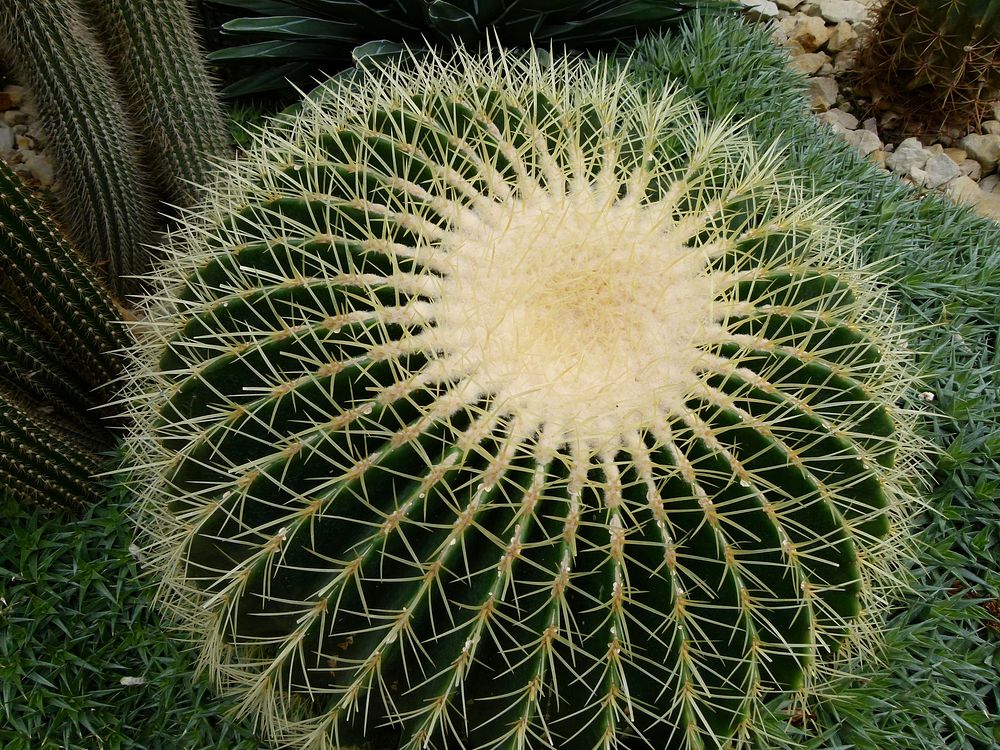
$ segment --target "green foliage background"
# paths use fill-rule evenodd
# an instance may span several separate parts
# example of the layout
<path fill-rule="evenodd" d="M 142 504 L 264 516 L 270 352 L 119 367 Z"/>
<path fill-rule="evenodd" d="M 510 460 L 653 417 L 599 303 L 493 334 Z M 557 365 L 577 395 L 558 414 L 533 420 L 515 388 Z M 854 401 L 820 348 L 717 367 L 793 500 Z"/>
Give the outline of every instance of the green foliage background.
<path fill-rule="evenodd" d="M 788 726 L 777 703 L 771 736 L 760 750 L 785 750 L 798 742 L 815 749 L 985 750 L 1000 746 L 1000 635 L 981 604 L 1000 595 L 1000 352 L 997 347 L 997 322 L 1000 318 L 1000 226 L 933 196 L 922 198 L 853 154 L 850 148 L 807 116 L 803 79 L 787 70 L 784 56 L 763 33 L 732 18 L 718 23 L 697 18 L 677 37 L 641 44 L 633 62 L 655 90 L 667 74 L 680 78 L 713 115 L 757 116 L 750 129 L 764 145 L 779 140 L 788 148 L 788 165 L 813 176 L 815 190 L 849 199 L 841 219 L 870 240 L 864 247 L 871 259 L 891 259 L 895 295 L 908 322 L 921 328 L 911 343 L 921 351 L 927 389 L 936 399 L 928 404 L 927 431 L 941 450 L 920 534 L 925 546 L 914 594 L 900 607 L 888 637 L 889 665 L 845 682 L 838 696 L 815 708 L 798 729 Z M 149 591 L 128 548 L 132 533 L 122 492 L 114 489 L 105 504 L 89 510 L 83 519 L 42 515 L 10 503 L 0 505 L 0 744 L 8 750 L 52 748 L 217 748 L 247 750 L 258 747 L 247 731 L 220 718 L 227 705 L 189 677 L 193 665 L 181 644 L 171 640 L 149 607 Z M 142 686 L 121 686 L 121 677 L 144 677 Z"/>

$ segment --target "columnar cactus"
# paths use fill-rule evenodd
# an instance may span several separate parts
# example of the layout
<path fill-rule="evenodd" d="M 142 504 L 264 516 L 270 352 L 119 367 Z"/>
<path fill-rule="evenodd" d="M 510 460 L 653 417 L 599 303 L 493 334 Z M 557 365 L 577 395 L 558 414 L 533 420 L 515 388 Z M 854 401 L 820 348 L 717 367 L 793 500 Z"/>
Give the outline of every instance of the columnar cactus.
<path fill-rule="evenodd" d="M 87 7 L 93 16 L 127 102 L 132 119 L 142 136 L 147 163 L 152 166 L 154 181 L 168 202 L 187 207 L 197 200 L 198 186 L 211 180 L 212 159 L 228 155 L 229 141 L 224 118 L 201 56 L 189 9 L 185 0 L 89 0 Z"/>
<path fill-rule="evenodd" d="M 137 426 L 128 446 L 150 566 L 162 577 L 161 601 L 200 645 L 200 664 L 221 687 L 242 696 L 241 710 L 281 747 L 704 748 L 738 747 L 753 734 L 771 697 L 804 700 L 851 659 L 873 651 L 882 614 L 901 578 L 919 450 L 905 403 L 912 381 L 906 348 L 877 274 L 857 261 L 858 240 L 837 228 L 839 206 L 804 198 L 801 178 L 779 172 L 775 150 L 758 150 L 736 122 L 710 122 L 676 89 L 650 101 L 625 74 L 562 59 L 550 64 L 504 52 L 482 60 L 462 51 L 451 63 L 430 56 L 411 74 L 393 67 L 304 109 L 293 124 L 276 125 L 177 235 L 141 332 L 130 399 Z"/>
<path fill-rule="evenodd" d="M 133 286 L 125 277 L 144 272 L 148 253 L 143 244 L 152 241 L 153 208 L 146 181 L 139 169 L 137 137 L 129 122 L 114 79 L 114 74 L 99 42 L 93 35 L 76 0 L 8 0 L 0 6 L 0 54 L 29 88 L 38 103 L 42 124 L 50 140 L 60 187 L 60 218 L 71 239 L 89 258 L 106 263 L 109 281 L 116 292 L 123 293 Z"/>
<path fill-rule="evenodd" d="M 878 9 L 872 28 L 861 51 L 859 69 L 870 84 L 881 85 L 886 96 L 902 99 L 913 112 L 907 125 L 914 128 L 921 124 L 935 126 L 952 119 L 972 116 L 1000 91 L 1000 0 L 886 0 Z"/>

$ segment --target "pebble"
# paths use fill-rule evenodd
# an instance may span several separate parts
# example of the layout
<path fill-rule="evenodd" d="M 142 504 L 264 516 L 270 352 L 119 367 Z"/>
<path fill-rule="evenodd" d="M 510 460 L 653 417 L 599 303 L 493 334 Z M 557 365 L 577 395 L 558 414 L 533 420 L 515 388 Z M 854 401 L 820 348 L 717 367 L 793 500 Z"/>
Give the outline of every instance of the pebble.
<path fill-rule="evenodd" d="M 859 152 L 861 156 L 867 156 L 877 151 L 881 152 L 881 156 L 883 166 L 886 158 L 885 152 L 881 150 L 883 145 L 877 135 L 868 130 L 863 129 L 846 132 L 843 138 Z"/>
<path fill-rule="evenodd" d="M 1000 121 L 994 120 L 990 120 L 982 123 L 981 129 L 984 134 L 994 134 L 992 135 L 1000 134 Z"/>
<path fill-rule="evenodd" d="M 950 157 L 942 153 L 930 157 L 922 168 L 926 175 L 923 181 L 923 185 L 929 188 L 937 188 L 945 185 L 956 178 L 962 175 L 962 170 Z"/>
<path fill-rule="evenodd" d="M 985 193 L 995 192 L 998 185 L 1000 185 L 1000 175 L 994 174 L 981 179 L 979 185 L 980 189 Z"/>
<path fill-rule="evenodd" d="M 981 164 L 984 173 L 987 173 L 995 168 L 1000 160 L 1000 134 L 990 134 L 982 135 L 973 133 L 966 136 L 960 142 L 961 147 L 967 152 L 969 157 L 973 158 Z"/>
<path fill-rule="evenodd" d="M 805 53 L 792 56 L 790 63 L 792 68 L 806 75 L 811 75 L 820 71 L 824 65 L 830 61 L 829 57 L 823 52 L 817 52 L 813 53 Z"/>
<path fill-rule="evenodd" d="M 52 165 L 44 155 L 32 152 L 25 152 L 29 154 L 23 158 L 23 162 L 30 172 L 31 175 L 39 182 L 42 187 L 49 188 L 54 182 L 54 171 Z"/>
<path fill-rule="evenodd" d="M 779 11 L 778 7 L 773 0 L 741 0 L 741 4 L 745 7 L 748 15 L 751 19 L 757 21 L 776 18 Z"/>
<path fill-rule="evenodd" d="M 813 108 L 818 111 L 822 112 L 827 110 L 834 106 L 837 100 L 839 89 L 837 82 L 831 77 L 816 77 L 810 79 L 808 92 Z"/>
<path fill-rule="evenodd" d="M 810 53 L 816 52 L 827 43 L 834 31 L 828 28 L 821 17 L 809 16 L 800 14 L 795 16 L 790 16 L 791 24 L 783 24 L 782 27 L 790 39 L 796 40 L 805 53 Z"/>
<path fill-rule="evenodd" d="M 17 109 L 12 109 L 3 112 L 3 120 L 7 125 L 12 127 L 16 125 L 26 124 L 29 120 L 29 113 L 23 110 Z"/>
<path fill-rule="evenodd" d="M 818 8 L 819 14 L 827 21 L 834 24 L 838 24 L 842 22 L 855 23 L 865 20 L 868 13 L 867 7 L 856 0 L 818 0 L 815 4 Z"/>
<path fill-rule="evenodd" d="M 914 176 L 914 170 L 922 170 L 930 155 L 924 151 L 922 144 L 915 138 L 908 138 L 896 146 L 893 152 L 886 157 L 886 164 L 889 169 L 897 174 Z"/>
<path fill-rule="evenodd" d="M 831 32 L 826 45 L 828 51 L 833 52 L 841 52 L 852 49 L 856 44 L 858 36 L 851 25 L 845 21 L 838 24 Z"/>
<path fill-rule="evenodd" d="M 15 145 L 15 136 L 13 130 L 8 126 L 4 124 L 0 124 L 0 154 L 5 154 L 5 153 L 13 150 Z"/>
<path fill-rule="evenodd" d="M 833 108 L 820 114 L 817 119 L 828 124 L 837 132 L 854 131 L 858 126 L 858 119 L 851 114 L 839 108 Z"/>

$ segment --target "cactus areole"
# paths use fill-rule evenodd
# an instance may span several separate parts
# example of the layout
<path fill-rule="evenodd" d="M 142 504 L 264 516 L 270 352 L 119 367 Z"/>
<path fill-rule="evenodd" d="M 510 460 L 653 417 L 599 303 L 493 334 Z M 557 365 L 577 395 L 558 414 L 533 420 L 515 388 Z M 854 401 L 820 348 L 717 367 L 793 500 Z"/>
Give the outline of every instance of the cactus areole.
<path fill-rule="evenodd" d="M 309 748 L 709 748 L 738 746 L 754 733 L 771 699 L 805 700 L 848 661 L 872 651 L 890 591 L 899 585 L 917 443 L 904 402 L 912 384 L 905 347 L 877 278 L 856 259 L 858 240 L 837 229 L 837 206 L 807 197 L 799 179 L 779 172 L 780 154 L 755 148 L 736 122 L 711 123 L 676 89 L 651 100 L 624 74 L 578 62 L 499 53 L 485 59 L 461 53 L 449 63 L 431 56 L 409 73 L 395 68 L 306 104 L 295 123 L 276 124 L 174 237 L 174 253 L 148 306 L 131 401 L 138 425 L 130 443 L 149 564 L 162 576 L 161 600 L 201 646 L 200 664 L 277 746 Z"/>

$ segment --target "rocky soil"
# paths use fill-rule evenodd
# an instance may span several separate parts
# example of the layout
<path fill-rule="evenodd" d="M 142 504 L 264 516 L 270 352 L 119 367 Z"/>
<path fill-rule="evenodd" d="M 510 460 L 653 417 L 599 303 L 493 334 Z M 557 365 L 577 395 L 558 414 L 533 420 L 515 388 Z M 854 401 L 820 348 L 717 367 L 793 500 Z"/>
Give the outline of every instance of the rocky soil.
<path fill-rule="evenodd" d="M 910 137 L 895 143 L 889 135 L 901 116 L 889 109 L 867 118 L 859 103 L 863 99 L 852 88 L 851 75 L 859 45 L 869 26 L 871 16 L 880 0 L 741 0 L 749 17 L 756 21 L 769 24 L 774 41 L 788 51 L 792 67 L 809 77 L 811 104 L 816 115 L 873 163 L 896 174 L 904 181 L 926 191 L 940 191 L 955 201 L 973 205 L 983 214 L 1000 221 L 1000 176 L 997 172 L 1000 161 L 1000 101 L 991 103 L 993 118 L 985 120 L 977 130 L 965 133 L 953 130 L 925 140 Z"/>

